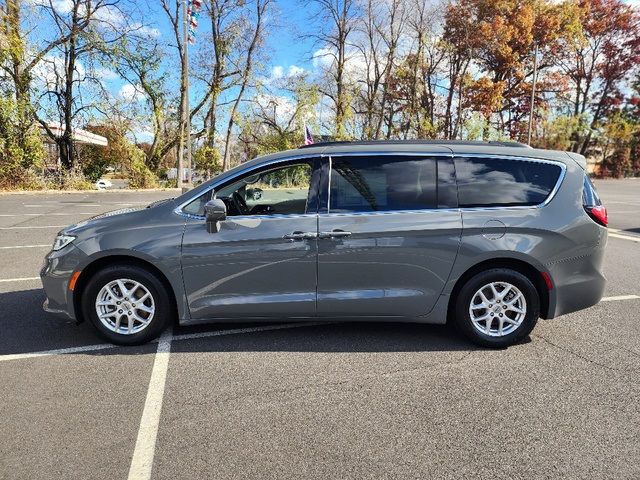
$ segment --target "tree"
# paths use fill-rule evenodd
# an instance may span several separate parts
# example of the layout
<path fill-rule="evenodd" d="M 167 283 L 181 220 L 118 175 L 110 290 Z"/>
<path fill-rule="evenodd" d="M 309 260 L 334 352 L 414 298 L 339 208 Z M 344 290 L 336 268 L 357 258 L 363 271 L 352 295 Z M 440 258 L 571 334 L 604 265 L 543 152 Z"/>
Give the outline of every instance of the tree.
<path fill-rule="evenodd" d="M 15 98 L 0 93 L 0 188 L 29 188 L 34 172 L 29 172 L 29 169 L 35 166 L 40 166 L 45 154 L 39 132 L 33 126 L 25 128 L 20 123 L 24 113 L 16 104 Z"/>
<path fill-rule="evenodd" d="M 528 118 L 533 72 L 533 54 L 537 49 L 541 58 L 538 68 L 539 76 L 552 65 L 551 58 L 562 45 L 572 41 L 579 30 L 576 25 L 577 11 L 570 1 L 558 3 L 547 0 L 504 0 L 497 2 L 490 0 L 461 0 L 451 6 L 445 20 L 451 24 L 445 26 L 445 38 L 452 46 L 461 46 L 456 55 L 464 55 L 465 50 L 473 53 L 473 60 L 482 74 L 472 79 L 470 89 L 478 91 L 470 96 L 471 107 L 484 113 L 489 124 L 493 118 L 498 128 L 514 139 L 523 133 L 523 119 Z M 544 90 L 540 89 L 538 95 L 542 96 Z"/>
<path fill-rule="evenodd" d="M 634 8 L 619 0 L 579 0 L 579 7 L 584 38 L 568 44 L 566 49 L 560 50 L 556 58 L 559 65 L 570 80 L 573 88 L 572 109 L 575 116 L 587 114 L 590 118 L 588 133 L 583 136 L 576 135 L 573 149 L 583 154 L 590 148 L 593 135 L 600 122 L 610 113 L 620 106 L 623 100 L 622 85 L 640 60 L 640 16 Z"/>
<path fill-rule="evenodd" d="M 148 188 L 157 185 L 157 178 L 146 165 L 144 152 L 127 138 L 126 132 L 131 129 L 129 125 L 112 122 L 107 125 L 98 125 L 88 126 L 87 130 L 107 138 L 109 146 L 83 146 L 82 150 L 84 161 L 83 166 L 85 175 L 93 181 L 98 180 L 108 166 L 119 167 L 129 180 L 129 188 Z"/>
<path fill-rule="evenodd" d="M 44 90 L 38 97 L 36 118 L 50 137 L 58 146 L 61 164 L 66 171 L 75 169 L 77 164 L 73 141 L 73 129 L 85 113 L 97 107 L 96 103 L 78 94 L 81 84 L 86 88 L 88 84 L 92 84 L 98 89 L 102 88 L 100 81 L 93 73 L 91 67 L 94 56 L 137 28 L 129 24 L 130 15 L 122 9 L 122 2 L 118 0 L 69 0 L 63 4 L 45 0 L 34 0 L 34 5 L 40 14 L 51 19 L 53 27 L 49 33 L 53 36 L 44 42 L 44 46 L 23 69 L 20 82 L 30 81 L 31 72 L 35 66 L 44 63 L 43 70 L 47 72 Z M 63 134 L 57 135 L 51 128 L 43 113 L 58 115 Z"/>
<path fill-rule="evenodd" d="M 32 61 L 27 64 L 26 47 L 21 28 L 22 9 L 20 0 L 7 0 L 6 4 L 0 7 L 0 147 L 0 174 L 6 182 L 12 184 L 19 183 L 23 176 L 16 173 L 19 169 L 26 169 L 36 165 L 45 157 L 38 130 L 34 125 L 34 113 L 30 95 L 30 73 L 33 68 Z"/>
<path fill-rule="evenodd" d="M 255 156 L 299 147 L 304 141 L 303 127 L 305 123 L 314 124 L 315 110 L 319 100 L 318 90 L 316 86 L 308 82 L 306 75 L 302 74 L 285 80 L 283 85 L 279 89 L 283 95 L 270 95 L 260 92 L 251 100 L 251 106 L 242 118 L 240 140 L 244 147 L 245 155 L 249 158 Z"/>
<path fill-rule="evenodd" d="M 237 115 L 246 90 L 254 71 L 254 66 L 259 50 L 263 43 L 264 39 L 266 24 L 266 14 L 273 0 L 255 0 L 254 21 L 252 28 L 247 29 L 247 34 L 248 43 L 245 54 L 240 67 L 240 76 L 237 95 L 232 105 L 227 125 L 225 139 L 225 144 L 222 168 L 224 172 L 230 167 L 231 149 L 231 139 L 234 125 L 237 119 Z"/>
<path fill-rule="evenodd" d="M 205 145 L 210 149 L 214 149 L 216 141 L 218 118 L 218 112 L 220 108 L 220 98 L 223 93 L 234 86 L 240 74 L 235 57 L 242 51 L 242 39 L 239 34 L 246 19 L 246 5 L 236 0 L 210 0 L 206 5 L 211 27 L 211 47 L 213 55 L 210 55 L 208 50 L 205 56 L 205 68 L 208 73 L 203 75 L 208 83 L 208 109 L 204 117 Z M 209 58 L 214 62 L 210 63 Z"/>
<path fill-rule="evenodd" d="M 351 90 L 347 77 L 347 65 L 350 56 L 349 52 L 350 42 L 357 20 L 358 11 L 355 0 L 309 0 L 308 5 L 316 8 L 313 15 L 318 33 L 309 34 L 321 48 L 315 55 L 321 60 L 327 57 L 330 61 L 327 73 L 332 81 L 327 89 L 322 89 L 322 93 L 329 97 L 334 107 L 334 130 L 336 138 L 343 139 L 348 137 L 346 124 L 350 114 Z"/>
<path fill-rule="evenodd" d="M 167 116 L 167 99 L 169 95 L 166 87 L 167 73 L 160 71 L 163 53 L 155 39 L 135 37 L 131 38 L 123 38 L 115 47 L 106 53 L 109 60 L 109 65 L 113 66 L 119 75 L 129 83 L 136 91 L 140 91 L 145 97 L 151 117 L 153 135 L 152 142 L 146 150 L 146 162 L 152 171 L 157 171 L 165 154 L 164 148 L 166 143 L 165 132 L 165 123 Z"/>

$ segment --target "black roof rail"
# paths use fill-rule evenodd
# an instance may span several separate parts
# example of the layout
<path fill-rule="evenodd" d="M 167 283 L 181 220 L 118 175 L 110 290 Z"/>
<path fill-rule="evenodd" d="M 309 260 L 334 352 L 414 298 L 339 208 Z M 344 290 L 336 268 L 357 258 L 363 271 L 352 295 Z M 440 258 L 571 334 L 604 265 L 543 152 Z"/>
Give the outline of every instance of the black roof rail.
<path fill-rule="evenodd" d="M 453 140 L 370 140 L 362 141 L 358 140 L 356 141 L 325 141 L 299 147 L 300 148 L 323 147 L 344 145 L 355 146 L 378 145 L 392 145 L 396 144 L 405 145 L 441 145 L 445 146 L 450 145 L 485 146 L 515 147 L 520 148 L 532 148 L 528 145 L 520 142 L 512 141 L 475 141 Z"/>

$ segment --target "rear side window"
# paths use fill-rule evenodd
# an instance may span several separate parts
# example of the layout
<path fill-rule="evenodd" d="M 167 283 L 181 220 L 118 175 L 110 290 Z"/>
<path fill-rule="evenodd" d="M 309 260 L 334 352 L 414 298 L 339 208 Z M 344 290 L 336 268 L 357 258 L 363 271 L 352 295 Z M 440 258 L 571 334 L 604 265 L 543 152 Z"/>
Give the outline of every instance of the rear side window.
<path fill-rule="evenodd" d="M 432 158 L 405 156 L 351 156 L 347 157 L 332 157 L 332 168 L 330 182 L 330 212 L 360 212 L 428 209 L 437 207 L 436 180 L 436 160 Z"/>
<path fill-rule="evenodd" d="M 561 168 L 553 164 L 531 161 L 494 158 L 455 158 L 455 164 L 458 187 L 459 207 L 524 206 L 532 206 L 544 203 L 556 184 L 561 172 Z"/>

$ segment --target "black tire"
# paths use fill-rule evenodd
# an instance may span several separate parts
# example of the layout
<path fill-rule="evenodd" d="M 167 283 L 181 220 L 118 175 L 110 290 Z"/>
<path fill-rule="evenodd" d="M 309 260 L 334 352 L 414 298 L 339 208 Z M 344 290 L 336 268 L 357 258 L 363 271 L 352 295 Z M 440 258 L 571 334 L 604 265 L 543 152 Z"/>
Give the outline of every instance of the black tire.
<path fill-rule="evenodd" d="M 535 326 L 540 315 L 540 298 L 537 290 L 529 278 L 519 272 L 505 268 L 495 268 L 478 273 L 468 280 L 463 286 L 454 300 L 454 322 L 457 329 L 473 343 L 484 347 L 497 348 L 504 348 L 517 343 L 529 335 Z M 502 336 L 494 336 L 481 332 L 473 323 L 469 310 L 474 296 L 483 287 L 493 282 L 506 282 L 518 288 L 526 300 L 526 312 L 520 324 L 512 331 Z M 497 328 L 497 318 L 490 320 L 492 328 Z M 479 310 L 479 317 L 485 312 L 491 313 L 492 309 Z"/>
<path fill-rule="evenodd" d="M 159 336 L 172 319 L 175 311 L 171 297 L 162 281 L 154 274 L 143 268 L 136 266 L 119 264 L 107 267 L 94 274 L 87 283 L 82 293 L 81 304 L 84 318 L 89 320 L 96 329 L 100 336 L 110 342 L 120 345 L 136 345 L 143 344 Z M 143 285 L 151 295 L 155 307 L 152 319 L 145 327 L 138 332 L 128 334 L 118 333 L 107 328 L 98 317 L 95 306 L 98 295 L 104 286 L 117 279 L 129 279 Z"/>

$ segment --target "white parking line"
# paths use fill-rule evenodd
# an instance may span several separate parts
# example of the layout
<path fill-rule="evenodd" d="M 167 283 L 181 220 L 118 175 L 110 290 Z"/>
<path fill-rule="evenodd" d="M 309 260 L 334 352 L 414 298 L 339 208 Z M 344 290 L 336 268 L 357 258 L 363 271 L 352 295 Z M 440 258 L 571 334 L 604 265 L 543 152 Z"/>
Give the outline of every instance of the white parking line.
<path fill-rule="evenodd" d="M 172 336 L 172 341 L 176 341 L 210 337 L 276 330 L 297 328 L 301 327 L 327 325 L 333 324 L 338 322 L 300 322 L 298 323 L 290 323 L 225 330 L 206 331 L 197 333 Z M 112 344 L 97 344 L 84 346 L 18 354 L 0 355 L 0 361 L 14 360 L 19 359 L 58 355 L 71 354 L 81 352 L 111 348 L 118 348 L 118 345 Z M 34 277 L 31 279 L 39 279 L 39 277 Z M 155 343 L 160 340 L 154 340 Z"/>
<path fill-rule="evenodd" d="M 605 297 L 604 297 L 600 300 L 606 302 L 609 301 L 620 301 L 629 300 L 640 299 L 640 296 L 631 294 L 633 295 L 624 295 Z"/>
<path fill-rule="evenodd" d="M 48 225 L 46 226 L 18 226 L 4 227 L 0 227 L 0 230 L 6 230 L 25 229 L 42 229 L 59 228 L 63 228 L 69 225 Z"/>
<path fill-rule="evenodd" d="M 30 245 L 10 246 L 4 246 L 0 247 L 0 250 L 12 249 L 31 248 L 38 248 L 51 247 L 51 244 L 42 244 L 40 245 Z"/>
<path fill-rule="evenodd" d="M 127 479 L 145 480 L 151 478 L 151 474 L 159 423 L 163 400 L 171 346 L 172 336 L 171 328 L 164 332 L 159 341 L 155 357 L 147 394 L 139 428 L 135 447 Z"/>
<path fill-rule="evenodd" d="M 609 233 L 608 236 L 610 237 L 627 240 L 640 243 L 640 236 L 620 235 L 622 234 L 613 233 Z"/>
<path fill-rule="evenodd" d="M 33 213 L 11 214 L 0 214 L 0 217 L 29 217 L 50 216 L 62 216 L 85 215 L 96 215 L 96 212 L 69 212 L 67 213 Z"/>
<path fill-rule="evenodd" d="M 20 278 L 0 279 L 0 283 L 6 283 L 24 281 L 29 281 L 38 280 L 41 278 L 39 277 L 22 277 Z"/>
<path fill-rule="evenodd" d="M 90 351 L 94 351 L 116 347 L 112 344 L 98 344 L 96 345 L 90 345 L 52 350 L 28 353 L 0 355 L 0 362 L 14 360 L 18 360 L 48 356 L 78 353 Z"/>

